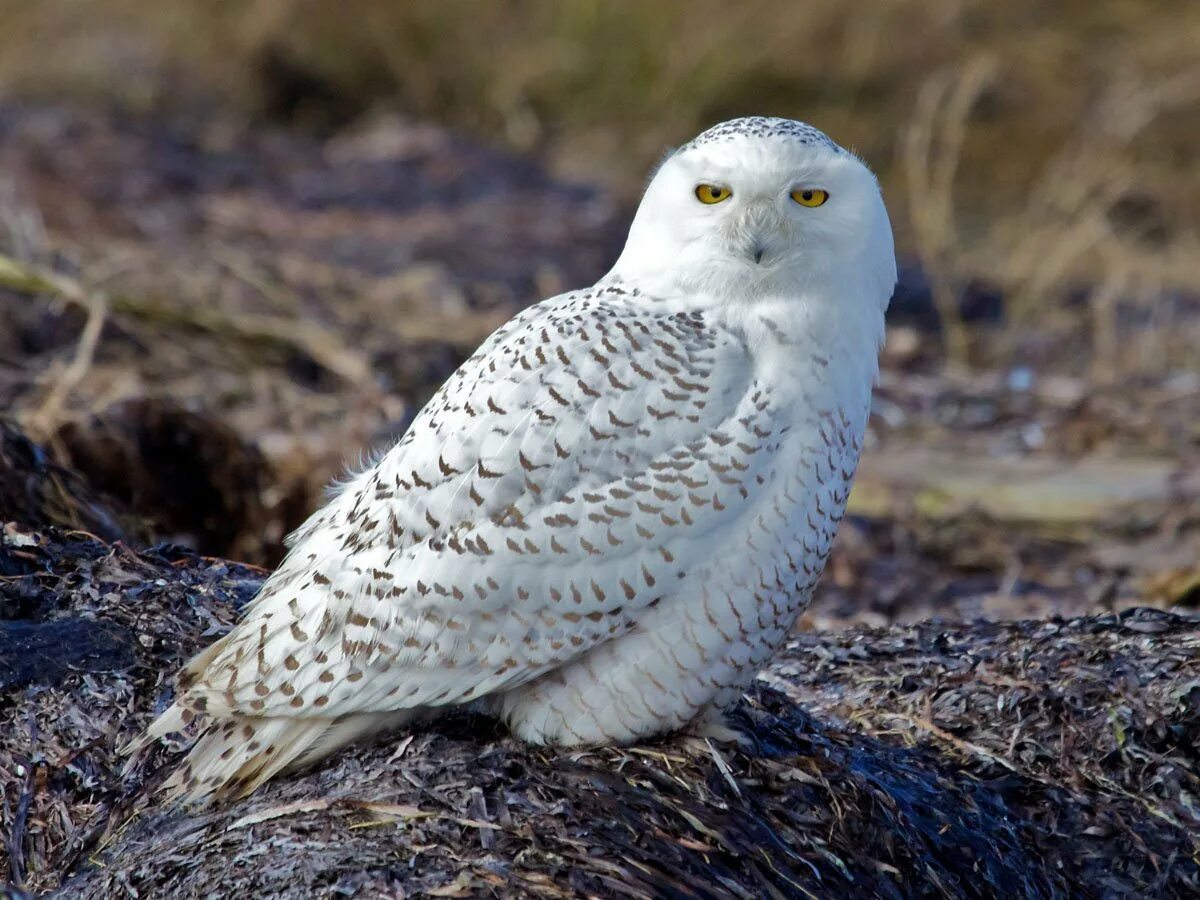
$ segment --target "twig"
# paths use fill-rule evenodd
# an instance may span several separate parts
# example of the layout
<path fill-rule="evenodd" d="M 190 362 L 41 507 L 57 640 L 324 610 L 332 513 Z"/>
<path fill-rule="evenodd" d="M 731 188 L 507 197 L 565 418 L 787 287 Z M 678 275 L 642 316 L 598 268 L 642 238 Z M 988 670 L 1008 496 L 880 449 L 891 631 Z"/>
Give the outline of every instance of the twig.
<path fill-rule="evenodd" d="M 114 310 L 133 314 L 146 321 L 167 325 L 180 325 L 198 328 L 221 336 L 226 336 L 249 342 L 300 350 L 324 368 L 353 384 L 363 385 L 369 382 L 371 375 L 370 365 L 364 357 L 341 344 L 329 331 L 309 323 L 280 317 L 254 314 L 233 314 L 210 309 L 180 309 L 139 299 L 114 296 L 111 301 Z"/>
<path fill-rule="evenodd" d="M 742 799 L 742 792 L 734 776 L 731 768 L 728 762 L 720 752 L 715 748 L 710 740 L 705 737 L 704 742 L 710 755 L 715 763 L 718 769 L 739 799 Z"/>
<path fill-rule="evenodd" d="M 482 823 L 487 823 L 488 827 L 477 826 L 477 830 L 482 849 L 486 851 L 495 850 L 496 838 L 493 825 L 487 821 L 488 817 L 486 803 L 482 788 L 474 787 L 471 790 L 470 813 L 472 818 Z"/>
<path fill-rule="evenodd" d="M 0 255 L 0 287 L 5 287 L 23 293 L 29 294 L 44 293 L 57 295 L 63 293 L 61 286 L 54 281 L 49 279 L 34 267 L 25 265 L 7 256 Z"/>
<path fill-rule="evenodd" d="M 29 429 L 38 436 L 49 437 L 67 396 L 82 380 L 92 365 L 96 348 L 108 311 L 106 299 L 102 295 L 86 291 L 79 282 L 49 273 L 0 255 L 0 285 L 23 293 L 52 294 L 85 309 L 87 317 L 71 363 L 53 383 L 42 403 L 30 418 Z"/>
<path fill-rule="evenodd" d="M 83 380 L 93 363 L 96 349 L 108 312 L 107 300 L 101 294 L 86 294 L 71 300 L 87 309 L 87 317 L 72 359 L 65 369 L 56 377 L 41 404 L 29 418 L 28 426 L 30 431 L 41 437 L 49 437 L 53 432 L 67 397 Z"/>

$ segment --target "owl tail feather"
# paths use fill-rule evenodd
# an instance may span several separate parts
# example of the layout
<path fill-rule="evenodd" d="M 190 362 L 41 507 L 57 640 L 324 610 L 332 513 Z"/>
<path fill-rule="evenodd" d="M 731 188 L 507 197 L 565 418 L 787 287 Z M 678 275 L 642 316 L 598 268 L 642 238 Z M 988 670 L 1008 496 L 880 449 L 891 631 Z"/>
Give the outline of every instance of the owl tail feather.
<path fill-rule="evenodd" d="M 183 762 L 159 789 L 165 800 L 200 807 L 217 800 L 234 799 L 248 795 L 276 774 L 301 769 L 362 737 L 397 727 L 417 717 L 417 709 L 373 713 L 357 713 L 334 718 L 258 717 L 235 716 L 208 720 Z M 136 752 L 158 737 L 185 728 L 183 710 L 173 706 L 152 723 L 145 734 L 125 748 L 125 752 Z"/>

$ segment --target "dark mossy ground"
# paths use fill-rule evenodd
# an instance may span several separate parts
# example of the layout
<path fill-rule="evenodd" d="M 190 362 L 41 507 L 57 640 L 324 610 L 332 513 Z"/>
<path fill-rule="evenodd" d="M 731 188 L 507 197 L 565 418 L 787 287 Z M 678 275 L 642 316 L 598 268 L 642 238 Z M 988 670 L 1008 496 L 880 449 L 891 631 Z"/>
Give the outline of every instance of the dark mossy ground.
<path fill-rule="evenodd" d="M 342 754 L 309 774 L 277 780 L 247 800 L 197 814 L 158 808 L 149 793 L 172 764 L 165 750 L 122 780 L 117 746 L 137 733 L 165 700 L 170 676 L 184 658 L 226 627 L 260 582 L 262 572 L 167 546 L 138 552 L 75 532 L 7 527 L 0 550 L 3 595 L 24 620 L 0 624 L 0 660 L 21 660 L 0 670 L 0 760 L 12 875 L 32 891 L 58 888 L 62 897 L 171 896 L 544 896 L 601 895 L 727 897 L 796 896 L 923 897 L 1184 896 L 1200 887 L 1196 855 L 1200 720 L 1200 619 L 1150 609 L 1062 621 L 866 627 L 802 635 L 782 652 L 731 719 L 749 738 L 746 748 L 669 738 L 641 747 L 570 752 L 521 746 L 482 718 L 462 715 Z"/>

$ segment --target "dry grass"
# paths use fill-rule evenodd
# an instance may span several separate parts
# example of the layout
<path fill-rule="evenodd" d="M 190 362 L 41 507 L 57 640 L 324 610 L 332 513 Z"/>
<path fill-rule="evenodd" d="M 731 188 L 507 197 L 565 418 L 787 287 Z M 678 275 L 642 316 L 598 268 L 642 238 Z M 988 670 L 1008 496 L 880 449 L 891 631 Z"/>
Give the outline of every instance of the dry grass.
<path fill-rule="evenodd" d="M 638 194 L 643 172 L 666 147 L 718 118 L 754 111 L 808 118 L 863 154 L 881 174 L 903 251 L 922 259 L 947 328 L 949 358 L 964 362 L 972 352 L 955 312 L 965 284 L 983 277 L 1007 291 L 1016 328 L 998 357 L 1039 330 L 1086 332 L 1090 374 L 1103 380 L 1190 365 L 1195 334 L 1181 328 L 1172 295 L 1200 295 L 1200 170 L 1194 165 L 1200 124 L 1200 6 L 1180 0 L 1075 0 L 1051 5 L 1034 0 L 864 0 L 851 8 L 836 0 L 661 3 L 537 0 L 522 3 L 491 0 L 315 3 L 296 0 L 152 3 L 147 0 L 0 0 L 0 90 L 14 96 L 115 100 L 126 107 L 175 115 L 212 106 L 319 130 L 336 128 L 379 106 L 463 128 L 543 159 L 558 173 L 608 185 L 629 202 Z"/>
<path fill-rule="evenodd" d="M 1195 293 L 1200 284 L 1200 239 L 1194 214 L 1176 180 L 1138 164 L 1134 151 L 1157 121 L 1189 107 L 1200 107 L 1200 69 L 1152 83 L 1131 76 L 1113 82 L 1079 132 L 1047 164 L 1020 199 L 969 234 L 959 224 L 954 193 L 971 114 L 997 73 L 993 57 L 977 57 L 958 69 L 937 74 L 924 86 L 906 135 L 903 157 L 909 197 L 924 197 L 924 203 L 912 205 L 911 230 L 945 329 L 948 358 L 957 363 L 969 361 L 969 334 L 958 313 L 962 291 L 969 278 L 984 277 L 1002 286 L 1009 299 L 1008 310 L 1018 341 L 1031 328 L 1088 328 L 1091 333 L 1091 376 L 1102 383 L 1136 372 L 1161 374 L 1194 360 L 1195 331 L 1175 331 L 1171 295 L 1179 291 Z M 1085 293 L 1082 317 L 1062 315 L 1073 294 Z M 1123 319 L 1141 318 L 1133 347 Z"/>
<path fill-rule="evenodd" d="M 282 0 L 152 3 L 147 0 L 0 0 L 6 28 L 0 40 L 0 84 L 20 93 L 100 95 L 143 106 L 178 104 L 180 96 L 207 94 L 249 110 L 321 127 L 346 121 L 377 102 L 493 137 L 522 149 L 544 152 L 571 168 L 636 191 L 643 166 L 668 146 L 715 118 L 754 110 L 799 116 L 818 123 L 866 154 L 894 187 L 900 185 L 896 136 L 912 116 L 915 98 L 928 77 L 985 53 L 995 58 L 1002 78 L 965 138 L 975 197 L 1025 183 L 1088 118 L 1105 86 L 1140 72 L 1152 84 L 1195 69 L 1200 12 L 1190 3 L 1129 0 L 1045 4 L 1032 0 L 997 4 L 974 0 L 864 0 L 850 9 L 835 0 L 782 5 L 766 0 L 749 0 L 734 7 L 716 0 L 676 3 L 463 0 L 453 4 L 422 0 L 395 5 L 356 0 L 327 4 Z M 1153 134 L 1160 147 L 1145 154 L 1164 166 L 1193 139 L 1194 110 Z M 620 159 L 607 159 L 596 150 L 620 148 Z"/>
<path fill-rule="evenodd" d="M 961 252 L 954 199 L 955 185 L 970 114 L 996 75 L 996 62 L 992 57 L 980 56 L 969 61 L 962 71 L 950 70 L 931 77 L 921 90 L 913 118 L 905 133 L 903 157 L 906 182 L 910 197 L 924 200 L 910 203 L 912 232 L 918 254 L 930 280 L 932 298 L 943 324 L 947 357 L 955 364 L 967 363 L 969 353 L 969 333 L 959 311 L 962 284 L 969 275 Z"/>
<path fill-rule="evenodd" d="M 37 408 L 24 418 L 24 423 L 37 438 L 48 439 L 64 422 L 64 403 L 90 370 L 99 338 L 110 308 L 142 320 L 193 328 L 212 333 L 232 342 L 277 345 L 303 352 L 319 365 L 356 386 L 366 388 L 370 379 L 370 364 L 361 353 L 349 347 L 327 329 L 293 317 L 227 313 L 201 307 L 171 307 L 151 299 L 121 295 L 111 297 L 66 276 L 0 254 L 0 286 L 26 296 L 51 295 L 83 309 L 87 315 L 75 350 L 67 365 L 52 368 L 44 374 L 45 393 Z"/>

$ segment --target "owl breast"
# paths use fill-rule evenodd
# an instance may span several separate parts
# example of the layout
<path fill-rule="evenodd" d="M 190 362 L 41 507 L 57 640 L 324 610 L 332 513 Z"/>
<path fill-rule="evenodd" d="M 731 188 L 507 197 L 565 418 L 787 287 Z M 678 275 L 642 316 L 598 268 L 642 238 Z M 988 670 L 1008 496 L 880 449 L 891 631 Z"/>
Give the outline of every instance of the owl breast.
<path fill-rule="evenodd" d="M 624 743 L 679 728 L 707 711 L 731 707 L 786 637 L 811 598 L 843 516 L 859 454 L 867 410 L 861 392 L 857 404 L 821 404 L 837 393 L 814 376 L 809 381 L 810 390 L 797 400 L 773 405 L 768 398 L 760 401 L 759 419 L 747 423 L 750 435 L 771 435 L 749 449 L 772 454 L 772 466 L 755 478 L 763 481 L 755 502 L 734 525 L 721 533 L 705 563 L 675 572 L 658 602 L 645 612 L 636 630 L 597 648 L 579 660 L 493 700 L 492 707 L 521 737 L 534 742 L 564 744 Z"/>

